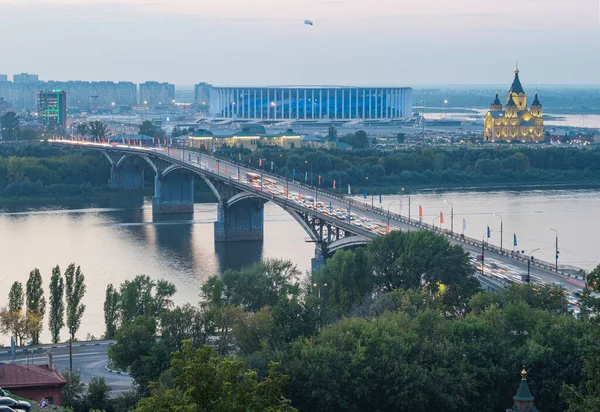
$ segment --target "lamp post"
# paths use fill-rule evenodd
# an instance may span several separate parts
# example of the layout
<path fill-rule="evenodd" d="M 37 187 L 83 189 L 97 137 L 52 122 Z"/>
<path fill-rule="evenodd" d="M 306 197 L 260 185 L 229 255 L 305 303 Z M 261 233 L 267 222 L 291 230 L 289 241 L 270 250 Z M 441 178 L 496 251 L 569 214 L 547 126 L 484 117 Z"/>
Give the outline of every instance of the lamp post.
<path fill-rule="evenodd" d="M 500 230 L 500 237 L 501 235 L 500 243 L 501 253 L 503 253 L 503 219 L 502 215 L 495 213 L 493 213 L 494 216 L 499 217 L 501 221 Z"/>
<path fill-rule="evenodd" d="M 446 200 L 444 200 L 445 203 L 450 204 L 451 208 L 451 236 L 453 236 L 453 221 L 454 217 L 453 208 L 453 203 Z"/>
<path fill-rule="evenodd" d="M 558 272 L 558 263 L 559 251 L 558 247 L 559 243 L 558 236 L 558 232 L 556 229 L 550 228 L 548 229 L 551 230 L 555 232 L 555 271 Z"/>
<path fill-rule="evenodd" d="M 398 201 L 393 201 L 388 205 L 387 224 L 386 232 L 389 233 L 390 227 L 390 206 L 391 206 L 397 202 Z"/>
<path fill-rule="evenodd" d="M 436 220 L 440 218 L 439 216 L 438 216 L 434 218 L 432 223 L 433 227 L 434 232 L 436 228 L 435 225 Z"/>
<path fill-rule="evenodd" d="M 535 249 L 529 252 L 528 264 L 528 268 L 526 280 L 526 283 L 530 283 L 531 262 L 533 259 L 533 258 L 532 254 L 538 250 L 540 249 L 538 248 Z"/>
<path fill-rule="evenodd" d="M 390 215 L 390 207 L 394 204 L 398 202 L 396 201 L 391 202 L 388 206 L 388 218 Z"/>
<path fill-rule="evenodd" d="M 317 288 L 318 293 L 318 297 L 320 300 L 321 296 L 321 285 L 317 283 L 313 283 L 313 287 Z M 327 283 L 323 283 L 322 287 L 327 287 L 328 285 Z"/>

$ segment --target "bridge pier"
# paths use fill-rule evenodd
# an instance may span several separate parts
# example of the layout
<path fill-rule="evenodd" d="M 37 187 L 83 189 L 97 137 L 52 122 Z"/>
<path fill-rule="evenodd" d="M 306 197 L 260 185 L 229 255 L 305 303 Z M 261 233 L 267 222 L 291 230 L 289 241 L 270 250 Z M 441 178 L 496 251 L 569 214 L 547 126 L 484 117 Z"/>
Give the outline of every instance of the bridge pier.
<path fill-rule="evenodd" d="M 222 202 L 219 203 L 217 214 L 217 221 L 214 222 L 214 237 L 216 242 L 250 241 L 263 240 L 264 234 L 264 201 L 257 198 L 247 198 L 234 203 L 228 207 Z"/>
<path fill-rule="evenodd" d="M 152 200 L 153 210 L 153 214 L 193 213 L 194 205 L 194 178 L 190 173 L 179 171 L 175 171 L 161 177 L 158 173 L 155 177 L 155 193 Z"/>
<path fill-rule="evenodd" d="M 142 166 L 139 162 L 127 162 L 117 167 L 115 164 L 111 165 L 110 179 L 107 185 L 111 188 L 125 189 L 134 190 L 143 188 L 144 180 L 144 170 Z"/>

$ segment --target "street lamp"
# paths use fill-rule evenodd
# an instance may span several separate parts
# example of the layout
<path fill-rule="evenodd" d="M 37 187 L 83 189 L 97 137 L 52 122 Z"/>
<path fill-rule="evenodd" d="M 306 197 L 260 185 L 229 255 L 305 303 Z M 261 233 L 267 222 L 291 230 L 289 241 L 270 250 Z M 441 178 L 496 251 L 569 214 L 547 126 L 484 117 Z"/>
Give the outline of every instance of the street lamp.
<path fill-rule="evenodd" d="M 450 202 L 446 200 L 444 200 L 445 203 L 450 204 L 451 208 L 451 236 L 453 236 L 453 221 L 454 217 L 453 208 L 453 203 Z"/>
<path fill-rule="evenodd" d="M 434 218 L 432 223 L 433 227 L 434 232 L 436 228 L 435 225 L 436 220 L 440 218 L 439 216 L 438 216 Z"/>
<path fill-rule="evenodd" d="M 548 229 L 551 230 L 555 232 L 555 271 L 558 272 L 558 259 L 559 255 L 558 242 L 558 232 L 556 229 L 550 228 Z"/>
<path fill-rule="evenodd" d="M 494 216 L 499 217 L 501 221 L 500 230 L 500 237 L 501 235 L 500 243 L 501 253 L 503 253 L 503 219 L 502 215 L 495 213 L 493 213 Z"/>
<path fill-rule="evenodd" d="M 317 288 L 318 293 L 318 297 L 320 300 L 321 296 L 321 285 L 317 283 L 313 283 L 313 287 Z M 327 283 L 323 283 L 322 287 L 327 287 L 328 285 Z"/>
<path fill-rule="evenodd" d="M 533 259 L 533 258 L 532 254 L 540 249 L 538 248 L 535 249 L 529 252 L 528 265 L 528 270 L 526 280 L 527 283 L 530 283 L 531 262 Z"/>

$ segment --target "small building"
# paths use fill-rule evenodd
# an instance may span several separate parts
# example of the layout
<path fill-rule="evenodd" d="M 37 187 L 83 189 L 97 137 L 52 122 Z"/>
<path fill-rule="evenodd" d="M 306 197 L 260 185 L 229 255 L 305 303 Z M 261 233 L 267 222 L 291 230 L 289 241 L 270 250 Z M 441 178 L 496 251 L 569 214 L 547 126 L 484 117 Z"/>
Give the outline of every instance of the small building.
<path fill-rule="evenodd" d="M 531 393 L 527 383 L 527 372 L 524 367 L 521 373 L 522 378 L 517 392 L 513 398 L 514 402 L 513 406 L 505 411 L 507 412 L 538 412 L 538 410 L 534 404 L 534 397 Z"/>
<path fill-rule="evenodd" d="M 211 131 L 203 129 L 198 130 L 188 137 L 189 144 L 194 147 L 198 147 L 210 151 L 216 151 L 226 147 L 242 147 L 254 151 L 261 147 L 277 147 L 285 149 L 297 148 L 301 146 L 302 140 L 302 136 L 294 132 L 290 129 L 282 133 L 274 134 L 267 134 L 263 128 L 257 127 L 245 126 L 242 130 L 232 135 L 220 136 L 214 135 Z"/>
<path fill-rule="evenodd" d="M 302 137 L 301 144 L 302 147 L 313 148 L 317 149 L 325 147 L 325 141 L 317 136 L 316 136 L 307 135 Z"/>
<path fill-rule="evenodd" d="M 0 364 L 0 387 L 9 391 L 16 395 L 21 397 L 38 401 L 44 398 L 51 404 L 60 406 L 62 401 L 61 395 L 62 389 L 67 382 L 54 365 L 51 365 L 51 357 L 49 357 L 49 363 L 42 365 L 20 364 Z"/>

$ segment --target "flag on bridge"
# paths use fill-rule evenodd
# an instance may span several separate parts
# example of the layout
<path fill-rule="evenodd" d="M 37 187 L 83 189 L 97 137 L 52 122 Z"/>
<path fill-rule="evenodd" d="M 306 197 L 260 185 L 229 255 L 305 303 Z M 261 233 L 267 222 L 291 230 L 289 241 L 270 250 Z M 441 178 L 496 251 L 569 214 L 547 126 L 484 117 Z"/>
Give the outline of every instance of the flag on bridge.
<path fill-rule="evenodd" d="M 423 210 L 421 205 L 419 205 L 419 216 L 422 220 L 423 214 Z"/>
<path fill-rule="evenodd" d="M 309 172 L 305 171 L 305 183 L 307 180 L 308 174 L 307 173 Z"/>
<path fill-rule="evenodd" d="M 465 232 L 467 227 L 466 220 L 467 219 L 463 218 L 463 235 L 464 233 Z"/>
<path fill-rule="evenodd" d="M 367 191 L 365 188 L 364 193 L 364 199 L 367 199 Z"/>
<path fill-rule="evenodd" d="M 334 178 L 333 183 L 333 190 L 337 189 L 336 188 L 336 181 Z"/>
<path fill-rule="evenodd" d="M 517 245 L 517 240 L 516 233 L 514 233 L 514 241 L 513 245 L 515 248 L 518 244 Z"/>
<path fill-rule="evenodd" d="M 262 160 L 264 159 L 260 158 L 259 159 L 259 167 L 262 167 Z"/>
<path fill-rule="evenodd" d="M 440 225 L 444 223 L 444 217 L 442 212 L 440 212 Z"/>
<path fill-rule="evenodd" d="M 228 167 L 226 164 L 225 170 L 225 174 L 228 175 Z"/>
<path fill-rule="evenodd" d="M 489 239 L 491 236 L 491 231 L 489 226 L 487 226 L 487 238 Z"/>
<path fill-rule="evenodd" d="M 382 203 L 382 196 L 380 193 L 379 198 L 379 202 L 381 206 Z"/>
<path fill-rule="evenodd" d="M 319 174 L 318 179 L 318 184 L 320 187 L 321 183 L 321 177 Z"/>
<path fill-rule="evenodd" d="M 389 218 L 386 223 L 386 233 L 389 233 L 390 231 Z"/>
<path fill-rule="evenodd" d="M 351 187 L 349 183 L 348 185 L 348 193 L 350 196 L 351 192 Z"/>

